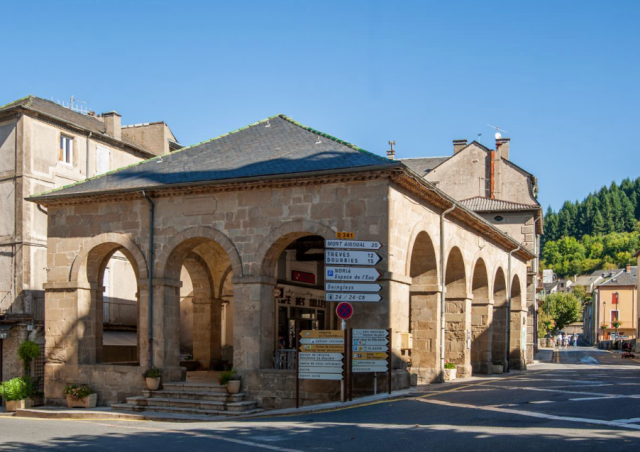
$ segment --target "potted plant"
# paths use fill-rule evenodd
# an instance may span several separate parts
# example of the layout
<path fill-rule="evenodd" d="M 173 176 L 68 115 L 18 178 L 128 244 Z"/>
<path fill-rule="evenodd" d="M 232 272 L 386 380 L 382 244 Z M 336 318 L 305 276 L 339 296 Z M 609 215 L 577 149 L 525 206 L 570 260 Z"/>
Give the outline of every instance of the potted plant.
<path fill-rule="evenodd" d="M 409 370 L 410 382 L 410 386 L 417 386 L 418 382 L 418 376 L 417 372 L 416 372 L 411 369 L 407 369 Z"/>
<path fill-rule="evenodd" d="M 35 387 L 32 380 L 27 376 L 19 377 L 0 383 L 0 396 L 6 401 L 6 412 L 14 412 L 19 409 L 24 409 L 31 408 L 33 404 L 31 397 L 35 396 Z"/>
<path fill-rule="evenodd" d="M 66 396 L 68 408 L 73 408 L 77 407 L 84 408 L 92 408 L 96 407 L 97 401 L 97 394 L 87 385 L 81 385 L 73 384 L 65 387 L 64 393 Z"/>
<path fill-rule="evenodd" d="M 39 346 L 35 342 L 31 341 L 25 341 L 19 346 L 18 351 L 18 357 L 22 360 L 24 367 L 24 375 L 31 375 L 31 365 L 32 361 L 40 356 L 41 351 Z"/>
<path fill-rule="evenodd" d="M 226 385 L 228 393 L 232 394 L 236 394 L 240 392 L 241 381 L 241 377 L 237 373 L 236 369 L 234 367 L 233 369 L 224 371 L 221 374 L 219 378 L 219 385 Z"/>
<path fill-rule="evenodd" d="M 456 366 L 455 364 L 450 362 L 446 362 L 444 366 L 444 380 L 447 381 L 454 381 L 456 378 L 457 371 Z"/>
<path fill-rule="evenodd" d="M 151 367 L 145 371 L 144 376 L 146 383 L 147 387 L 151 392 L 159 389 L 162 374 L 162 370 L 156 367 Z"/>

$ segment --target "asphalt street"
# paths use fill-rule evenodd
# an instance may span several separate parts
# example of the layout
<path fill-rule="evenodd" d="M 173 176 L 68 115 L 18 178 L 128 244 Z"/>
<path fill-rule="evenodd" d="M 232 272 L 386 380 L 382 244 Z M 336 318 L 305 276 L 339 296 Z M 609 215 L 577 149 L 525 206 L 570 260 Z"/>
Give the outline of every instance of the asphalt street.
<path fill-rule="evenodd" d="M 104 450 L 133 451 L 161 450 L 218 451 L 429 451 L 433 450 L 482 451 L 597 451 L 608 450 L 637 452 L 640 448 L 640 360 L 623 360 L 618 354 L 586 348 L 543 352 L 544 362 L 530 366 L 528 371 L 470 380 L 454 384 L 424 386 L 412 397 L 317 414 L 192 424 L 93 420 L 46 420 L 0 417 L 0 451 Z"/>

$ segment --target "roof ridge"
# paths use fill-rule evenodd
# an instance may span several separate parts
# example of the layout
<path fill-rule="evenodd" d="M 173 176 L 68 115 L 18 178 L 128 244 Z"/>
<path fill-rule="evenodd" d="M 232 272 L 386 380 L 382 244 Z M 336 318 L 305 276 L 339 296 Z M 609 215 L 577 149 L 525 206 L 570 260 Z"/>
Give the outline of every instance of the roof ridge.
<path fill-rule="evenodd" d="M 467 198 L 460 201 L 461 202 L 468 201 L 476 199 L 484 199 L 494 201 L 502 202 L 527 206 L 532 206 L 537 207 L 537 205 L 533 204 L 528 204 L 520 202 L 512 201 L 503 199 L 493 198 L 479 195 L 473 197 Z"/>
<path fill-rule="evenodd" d="M 13 104 L 16 104 L 26 99 L 32 100 L 30 99 L 34 97 L 34 96 L 30 94 L 28 95 L 3 105 L 0 105 L 0 109 L 7 107 Z"/>
<path fill-rule="evenodd" d="M 411 160 L 428 159 L 445 158 L 449 158 L 452 156 L 434 156 L 430 157 L 420 157 L 404 158 L 396 159 L 401 161 L 404 160 Z"/>
<path fill-rule="evenodd" d="M 349 142 L 339 139 L 338 138 L 305 125 L 283 114 L 278 114 L 277 116 L 304 130 L 329 139 L 359 152 L 372 156 L 386 162 L 394 162 L 393 160 L 383 157 L 359 147 Z"/>

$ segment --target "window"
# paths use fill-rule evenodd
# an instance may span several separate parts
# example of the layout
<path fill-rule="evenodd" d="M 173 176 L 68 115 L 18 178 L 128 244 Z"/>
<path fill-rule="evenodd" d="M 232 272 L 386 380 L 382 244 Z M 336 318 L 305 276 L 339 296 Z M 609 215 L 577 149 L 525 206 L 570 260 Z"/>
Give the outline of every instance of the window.
<path fill-rule="evenodd" d="M 105 173 L 109 171 L 110 155 L 110 150 L 101 146 L 97 146 L 97 160 L 96 164 L 97 166 L 96 170 L 96 174 L 101 174 Z"/>
<path fill-rule="evenodd" d="M 500 222 L 504 220 L 504 217 L 503 217 L 499 215 L 497 216 L 495 216 L 494 219 L 495 221 Z"/>
<path fill-rule="evenodd" d="M 64 163 L 71 165 L 73 162 L 72 157 L 73 159 L 73 138 L 61 134 L 60 139 L 60 143 L 59 160 Z"/>
<path fill-rule="evenodd" d="M 618 321 L 619 317 L 619 311 L 617 310 L 613 310 L 610 312 L 611 318 L 611 322 L 613 322 Z"/>

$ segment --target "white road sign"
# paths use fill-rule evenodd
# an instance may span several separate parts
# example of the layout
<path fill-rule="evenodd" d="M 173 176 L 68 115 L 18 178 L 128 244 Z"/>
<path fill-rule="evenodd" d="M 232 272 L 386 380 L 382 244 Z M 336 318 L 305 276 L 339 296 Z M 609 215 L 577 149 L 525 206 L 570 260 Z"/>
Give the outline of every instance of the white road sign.
<path fill-rule="evenodd" d="M 328 374 L 318 373 L 312 372 L 314 373 L 299 373 L 298 376 L 299 379 L 304 379 L 327 380 L 334 380 L 339 381 L 343 380 L 343 376 L 340 374 Z"/>
<path fill-rule="evenodd" d="M 389 368 L 385 365 L 386 366 L 380 366 L 358 367 L 354 367 L 352 368 L 352 372 L 356 373 L 373 372 L 387 372 Z"/>
<path fill-rule="evenodd" d="M 323 367 L 342 368 L 342 361 L 318 361 L 300 360 L 300 368 L 305 367 Z"/>
<path fill-rule="evenodd" d="M 325 250 L 325 264 L 352 265 L 375 265 L 383 258 L 375 252 L 361 251 L 329 250 Z"/>
<path fill-rule="evenodd" d="M 300 365 L 299 370 L 300 373 L 312 373 L 335 374 L 342 374 L 342 367 L 324 367 L 308 366 L 304 366 Z"/>
<path fill-rule="evenodd" d="M 335 283 L 325 282 L 325 291 L 332 292 L 379 292 L 382 288 L 380 284 L 373 284 L 351 283 Z"/>
<path fill-rule="evenodd" d="M 312 344 L 333 345 L 340 345 L 344 344 L 344 338 L 301 338 L 300 341 L 301 344 Z"/>
<path fill-rule="evenodd" d="M 365 302 L 376 303 L 381 300 L 381 296 L 378 294 L 346 293 L 333 293 L 325 292 L 325 301 L 334 302 Z"/>
<path fill-rule="evenodd" d="M 352 334 L 353 332 L 353 338 L 383 338 L 388 337 L 388 331 L 384 329 L 353 329 Z"/>
<path fill-rule="evenodd" d="M 362 366 L 366 367 L 369 366 L 378 366 L 385 365 L 387 364 L 387 360 L 353 360 L 352 363 L 353 367 L 357 367 Z"/>
<path fill-rule="evenodd" d="M 299 357 L 300 361 L 329 361 L 342 362 L 343 358 L 343 353 L 322 353 L 304 352 L 300 352 Z"/>
<path fill-rule="evenodd" d="M 352 345 L 356 346 L 363 345 L 377 346 L 378 345 L 387 345 L 389 341 L 387 340 L 389 339 L 371 339 L 365 338 L 367 339 L 354 339 Z"/>
<path fill-rule="evenodd" d="M 388 347 L 386 346 L 353 346 L 351 351 L 358 352 L 384 352 L 388 351 Z"/>
<path fill-rule="evenodd" d="M 352 249 L 372 250 L 376 250 L 380 249 L 383 245 L 379 242 L 373 241 L 366 241 L 344 240 L 325 240 L 325 248 Z"/>
<path fill-rule="evenodd" d="M 373 282 L 378 280 L 381 275 L 375 268 L 365 268 L 339 267 L 327 266 L 325 269 L 325 279 L 328 281 L 343 281 L 366 282 Z"/>

